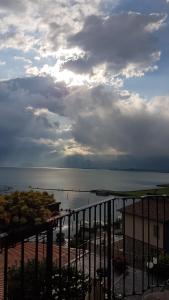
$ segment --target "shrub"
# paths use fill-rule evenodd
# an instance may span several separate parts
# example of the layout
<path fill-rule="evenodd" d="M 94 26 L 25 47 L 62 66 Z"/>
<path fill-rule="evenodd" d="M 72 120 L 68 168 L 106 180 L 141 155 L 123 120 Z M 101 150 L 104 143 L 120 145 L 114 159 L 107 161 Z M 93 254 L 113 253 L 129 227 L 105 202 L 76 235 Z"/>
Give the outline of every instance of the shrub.
<path fill-rule="evenodd" d="M 155 273 L 153 274 L 158 276 L 162 279 L 165 280 L 169 278 L 169 254 L 160 254 L 157 260 L 156 264 L 153 264 L 153 258 L 152 261 L 152 268 L 147 270 L 151 273 L 151 272 Z"/>
<path fill-rule="evenodd" d="M 87 247 L 87 240 L 82 240 L 84 239 L 77 238 L 77 240 L 76 240 L 75 236 L 73 240 L 72 238 L 70 241 L 70 247 L 73 248 L 77 248 L 81 249 L 79 248 L 84 249 L 82 248 L 86 249 Z"/>
<path fill-rule="evenodd" d="M 53 195 L 50 195 L 46 192 L 40 193 L 42 192 L 35 192 L 31 191 L 23 192 L 17 192 L 17 191 L 7 195 L 0 195 L 0 226 L 1 230 L 7 230 L 17 227 L 21 225 L 30 224 L 29 225 L 42 223 L 52 216 L 52 212 L 48 207 L 55 201 Z"/>
<path fill-rule="evenodd" d="M 65 243 L 65 234 L 63 232 L 59 232 L 58 234 L 57 232 L 56 239 L 56 244 L 60 245 L 61 243 L 61 245 Z"/>
<path fill-rule="evenodd" d="M 89 285 L 89 281 L 87 276 L 83 272 L 78 271 L 74 268 L 63 268 L 59 271 L 58 267 L 55 265 L 53 266 L 52 285 L 52 300 L 58 299 L 71 300 L 76 299 L 82 300 L 87 292 Z M 24 294 L 25 300 L 44 300 L 46 295 L 46 286 L 45 271 L 46 267 L 45 262 L 38 263 L 38 280 L 36 280 L 35 273 L 35 260 L 31 260 L 25 264 L 24 273 Z M 13 267 L 9 269 L 8 276 L 8 300 L 17 300 L 22 299 L 21 289 L 20 288 L 21 284 L 20 279 L 21 281 L 21 268 Z"/>

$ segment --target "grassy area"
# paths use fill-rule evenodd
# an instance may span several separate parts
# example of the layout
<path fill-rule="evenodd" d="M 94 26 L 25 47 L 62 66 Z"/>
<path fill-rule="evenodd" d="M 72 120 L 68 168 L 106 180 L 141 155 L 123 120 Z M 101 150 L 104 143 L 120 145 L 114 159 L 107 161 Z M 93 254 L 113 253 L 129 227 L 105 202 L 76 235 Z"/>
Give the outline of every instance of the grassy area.
<path fill-rule="evenodd" d="M 164 195 L 164 194 L 169 196 L 169 184 L 165 184 L 163 185 L 157 185 L 157 187 L 152 189 L 137 190 L 129 191 L 104 191 L 95 190 L 96 194 L 100 194 L 98 195 L 103 196 L 105 193 L 106 192 L 108 197 L 109 196 L 113 195 L 113 196 L 130 197 L 138 197 L 148 195 Z M 94 192 L 93 190 L 92 192 Z M 103 195 L 102 193 L 103 192 Z"/>

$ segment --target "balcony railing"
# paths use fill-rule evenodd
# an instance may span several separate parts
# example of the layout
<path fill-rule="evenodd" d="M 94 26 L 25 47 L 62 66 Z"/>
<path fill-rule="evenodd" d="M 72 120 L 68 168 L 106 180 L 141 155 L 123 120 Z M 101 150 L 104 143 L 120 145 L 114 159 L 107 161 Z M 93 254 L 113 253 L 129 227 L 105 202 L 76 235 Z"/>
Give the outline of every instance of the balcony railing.
<path fill-rule="evenodd" d="M 98 299 L 122 299 L 129 296 L 143 294 L 152 287 L 161 287 L 169 277 L 169 227 L 169 201 L 167 196 L 151 196 L 139 198 L 113 198 L 72 211 L 63 212 L 58 216 L 41 225 L 14 230 L 10 232 L 1 234 L 0 239 L 0 299 L 8 300 L 67 299 L 91 300 Z"/>

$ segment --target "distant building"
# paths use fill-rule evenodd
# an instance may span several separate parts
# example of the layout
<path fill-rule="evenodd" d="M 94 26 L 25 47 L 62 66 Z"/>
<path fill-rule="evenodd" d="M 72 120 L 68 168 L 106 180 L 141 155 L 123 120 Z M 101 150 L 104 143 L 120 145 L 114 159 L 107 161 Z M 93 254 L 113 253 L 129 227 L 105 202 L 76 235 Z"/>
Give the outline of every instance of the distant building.
<path fill-rule="evenodd" d="M 133 203 L 120 210 L 122 214 L 124 226 L 125 248 L 125 252 L 129 257 L 131 252 L 132 256 L 135 249 L 136 257 L 142 259 L 142 255 L 146 256 L 151 255 L 157 255 L 157 251 L 159 253 L 164 252 L 169 252 L 169 197 L 165 196 L 144 196 L 141 200 L 137 200 Z"/>

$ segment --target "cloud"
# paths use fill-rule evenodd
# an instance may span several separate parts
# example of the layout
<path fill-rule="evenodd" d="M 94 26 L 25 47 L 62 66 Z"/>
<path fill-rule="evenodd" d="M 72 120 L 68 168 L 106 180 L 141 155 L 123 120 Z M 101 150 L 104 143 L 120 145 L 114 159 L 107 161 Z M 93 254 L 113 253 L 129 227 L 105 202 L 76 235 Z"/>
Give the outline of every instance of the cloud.
<path fill-rule="evenodd" d="M 81 0 L 76 1 L 68 0 L 56 1 L 58 0 L 48 0 L 36 1 L 28 0 L 25 2 L 18 0 L 15 1 L 9 0 L 4 1 L 0 0 L 0 12 L 1 14 L 0 27 L 9 35 L 10 30 L 14 23 L 17 35 L 15 38 L 21 41 L 21 37 L 26 37 L 28 42 L 21 46 L 24 51 L 25 45 L 29 48 L 30 43 L 33 49 L 37 49 L 42 55 L 49 55 L 56 52 L 60 46 L 64 46 L 68 32 L 75 32 L 80 29 L 86 16 L 93 14 L 98 14 L 101 8 L 102 0 L 95 0 L 91 1 Z M 6 47 L 6 40 L 0 47 Z M 24 12 L 24 18 L 19 14 Z M 30 36 L 33 37 L 31 41 L 29 40 Z M 13 42 L 11 36 L 11 47 Z"/>
<path fill-rule="evenodd" d="M 62 99 L 63 96 L 67 93 L 64 84 L 57 84 L 56 86 L 51 78 L 33 77 L 35 78 L 18 79 L 2 82 L 0 84 L 0 160 L 0 164 L 18 165 L 27 162 L 34 164 L 48 160 L 49 152 L 54 149 L 52 143 L 37 143 L 41 139 L 46 140 L 46 141 L 59 139 L 61 134 L 63 139 L 64 134 L 59 132 L 62 128 L 62 123 L 61 125 L 64 106 Z"/>
<path fill-rule="evenodd" d="M 138 95 L 119 88 L 114 88 L 104 85 L 95 86 L 94 88 L 84 86 L 76 87 L 66 87 L 64 83 L 55 82 L 49 77 L 35 77 L 31 78 L 19 79 L 0 82 L 0 165 L 69 166 L 84 166 L 86 161 L 86 166 L 104 167 L 109 165 L 116 166 L 124 162 L 124 166 L 133 166 L 132 161 L 132 157 L 135 165 L 140 166 L 140 162 L 147 162 L 151 157 L 151 161 L 157 160 L 160 168 L 160 160 L 163 161 L 162 157 L 167 159 L 169 148 L 169 115 L 168 110 L 169 100 L 169 96 L 160 96 L 149 100 L 143 99 Z"/>
<path fill-rule="evenodd" d="M 21 0 L 14 0 L 16 1 L 10 0 L 0 0 L 0 9 L 5 10 L 17 11 L 18 12 L 23 11 L 27 8 L 26 7 L 25 3 Z"/>
<path fill-rule="evenodd" d="M 154 5 L 156 13 L 150 13 L 153 6 L 153 0 L 148 10 L 146 3 L 140 13 L 130 12 L 131 2 L 127 0 L 128 6 L 123 5 L 121 0 L 60 0 L 24 1 L 0 0 L 0 50 L 2 55 L 0 62 L 1 76 L 13 79 L 0 82 L 0 165 L 17 165 L 88 166 L 116 166 L 122 164 L 129 167 L 132 162 L 136 165 L 143 164 L 148 165 L 148 160 L 158 161 L 157 165 L 164 164 L 163 156 L 168 162 L 169 144 L 169 116 L 168 111 L 169 99 L 168 95 L 145 99 L 133 92 L 124 89 L 128 78 L 137 77 L 142 77 L 147 73 L 157 71 L 160 77 L 160 68 L 164 67 L 166 51 L 167 16 L 158 12 L 167 7 L 166 0 L 161 10 L 156 0 Z M 26 78 L 15 78 L 21 73 Z M 114 10 L 118 3 L 122 5 Z M 165 25 L 162 36 L 159 35 Z M 143 13 L 146 9 L 149 13 Z"/>
<path fill-rule="evenodd" d="M 112 14 L 113 9 L 122 1 L 116 0 L 95 0 L 91 1 L 81 0 L 66 0 L 58 1 L 54 0 L 42 1 L 41 2 L 29 0 L 25 3 L 19 0 L 15 1 L 15 6 L 13 1 L 9 0 L 5 2 L 0 0 L 0 15 L 1 13 L 0 26 L 1 31 L 0 38 L 0 50 L 8 53 L 9 49 L 21 50 L 19 54 L 14 54 L 15 68 L 12 67 L 7 76 L 14 78 L 21 74 L 28 76 L 50 75 L 54 77 L 59 81 L 64 80 L 68 85 L 85 84 L 93 86 L 102 83 L 114 85 L 117 79 L 122 81 L 122 78 L 139 77 L 144 76 L 145 73 L 154 71 L 158 69 L 158 62 L 161 57 L 161 52 L 155 32 L 159 30 L 164 24 L 166 16 L 163 14 L 144 14 L 131 12 Z M 22 62 L 23 66 L 22 73 L 18 73 L 20 63 Z M 24 14 L 24 18 L 19 14 L 18 16 L 17 11 Z M 20 56 L 20 60 L 15 58 Z"/>
<path fill-rule="evenodd" d="M 146 157 L 157 157 L 168 156 L 169 144 L 168 142 L 169 138 L 168 128 L 169 124 L 168 106 L 169 100 L 168 96 L 154 98 L 150 100 L 142 99 L 139 95 L 120 90 L 114 90 L 114 91 L 103 86 L 99 86 L 92 89 L 79 89 L 68 95 L 69 101 L 69 107 L 66 107 L 66 112 L 68 116 L 74 120 L 72 128 L 72 134 L 75 140 L 84 147 L 88 147 L 93 154 L 98 155 L 100 152 L 103 155 L 121 156 Z"/>
<path fill-rule="evenodd" d="M 70 69 L 75 72 L 81 73 L 82 72 L 92 72 L 94 67 L 104 63 L 107 64 L 107 69 L 113 73 L 117 74 L 122 72 L 124 76 L 126 71 L 131 65 L 134 70 L 131 75 L 140 76 L 140 72 L 143 73 L 153 68 L 155 63 L 159 60 L 160 56 L 157 40 L 153 32 L 160 29 L 166 17 L 165 15 L 157 14 L 144 15 L 137 13 L 122 13 L 120 14 L 116 14 L 109 17 L 105 17 L 93 15 L 86 18 L 85 23 L 82 30 L 75 34 L 71 35 L 68 39 L 69 47 L 77 46 L 85 52 L 84 56 L 76 59 L 68 60 L 63 67 Z M 127 73 L 129 77 L 129 72 L 127 72 Z"/>
<path fill-rule="evenodd" d="M 2 66 L 6 65 L 6 62 L 1 60 L 0 61 L 0 66 Z"/>

